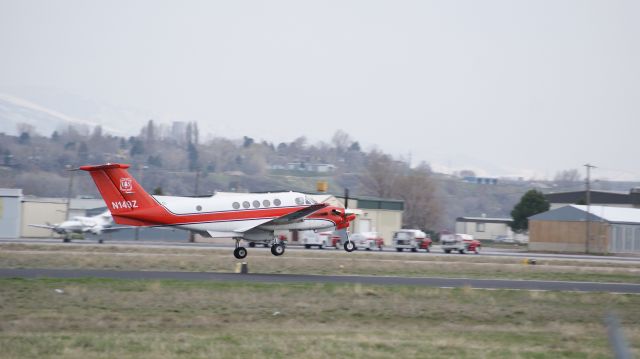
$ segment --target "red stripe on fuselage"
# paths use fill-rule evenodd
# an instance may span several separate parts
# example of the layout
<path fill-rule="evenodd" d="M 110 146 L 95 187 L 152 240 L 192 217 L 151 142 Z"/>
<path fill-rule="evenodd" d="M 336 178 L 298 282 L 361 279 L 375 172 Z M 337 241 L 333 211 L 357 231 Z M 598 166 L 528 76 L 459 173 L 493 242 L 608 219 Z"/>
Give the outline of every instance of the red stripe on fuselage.
<path fill-rule="evenodd" d="M 176 225 L 198 223 L 223 222 L 232 221 L 263 219 L 271 219 L 278 218 L 305 208 L 304 206 L 296 207 L 275 208 L 255 210 L 247 210 L 216 212 L 180 214 L 174 214 L 161 205 L 156 207 L 144 209 L 140 209 L 132 212 L 113 215 L 115 222 L 119 224 L 138 225 Z"/>

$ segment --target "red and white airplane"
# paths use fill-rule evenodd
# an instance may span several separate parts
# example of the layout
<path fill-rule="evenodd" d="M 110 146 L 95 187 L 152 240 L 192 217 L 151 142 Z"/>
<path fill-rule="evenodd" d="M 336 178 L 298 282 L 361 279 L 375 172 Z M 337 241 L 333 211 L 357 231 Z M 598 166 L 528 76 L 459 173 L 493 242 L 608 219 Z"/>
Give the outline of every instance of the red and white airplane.
<path fill-rule="evenodd" d="M 258 193 L 217 193 L 209 197 L 152 196 L 145 191 L 128 172 L 129 165 L 125 164 L 108 163 L 103 165 L 81 166 L 80 169 L 89 172 L 113 217 L 114 222 L 121 225 L 138 226 L 168 226 L 193 231 L 207 237 L 220 237 L 233 238 L 236 242 L 234 256 L 239 259 L 246 258 L 247 250 L 239 245 L 241 239 L 251 242 L 270 242 L 272 255 L 279 256 L 284 253 L 285 247 L 274 234 L 274 230 L 327 230 L 331 229 L 346 230 L 355 218 L 355 214 L 348 214 L 344 208 L 330 206 L 325 203 L 318 203 L 302 193 L 290 192 Z M 347 237 L 343 248 L 349 253 L 355 249 L 355 244 Z"/>

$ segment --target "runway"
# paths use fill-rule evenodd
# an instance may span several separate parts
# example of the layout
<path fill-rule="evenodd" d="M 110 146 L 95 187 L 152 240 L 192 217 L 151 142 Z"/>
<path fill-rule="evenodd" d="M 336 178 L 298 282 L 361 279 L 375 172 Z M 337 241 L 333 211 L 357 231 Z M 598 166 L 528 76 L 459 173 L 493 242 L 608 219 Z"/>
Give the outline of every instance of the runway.
<path fill-rule="evenodd" d="M 192 280 L 263 283 L 325 283 L 387 285 L 408 285 L 447 288 L 454 288 L 467 287 L 479 289 L 535 290 L 548 291 L 604 292 L 627 294 L 640 294 L 640 284 L 584 282 L 556 281 L 482 279 L 452 278 L 408 277 L 374 276 L 344 276 L 277 274 L 246 274 L 203 272 L 143 271 L 89 270 L 63 269 L 0 269 L 0 278 L 105 278 L 135 280 L 159 280 L 163 279 L 182 280 Z"/>

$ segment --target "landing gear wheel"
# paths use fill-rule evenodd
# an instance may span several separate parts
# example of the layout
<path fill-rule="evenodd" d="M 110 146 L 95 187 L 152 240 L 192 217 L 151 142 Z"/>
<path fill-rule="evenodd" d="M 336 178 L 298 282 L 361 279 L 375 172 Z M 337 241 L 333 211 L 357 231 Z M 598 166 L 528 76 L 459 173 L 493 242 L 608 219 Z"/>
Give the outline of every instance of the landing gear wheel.
<path fill-rule="evenodd" d="M 285 253 L 285 246 L 280 243 L 278 243 L 271 246 L 271 253 L 275 256 L 279 256 Z"/>
<path fill-rule="evenodd" d="M 247 252 L 246 248 L 242 247 L 237 247 L 234 251 L 234 256 L 238 259 L 242 259 L 246 257 L 247 256 Z"/>
<path fill-rule="evenodd" d="M 349 241 L 348 241 L 344 243 L 344 247 L 345 251 L 350 252 L 354 251 L 355 249 L 355 244 L 353 242 Z"/>
<path fill-rule="evenodd" d="M 465 254 L 465 250 L 464 249 L 460 249 L 462 250 L 459 250 L 460 255 L 461 254 Z"/>
<path fill-rule="evenodd" d="M 249 247 L 253 248 L 257 245 L 256 244 L 255 242 L 249 242 Z"/>

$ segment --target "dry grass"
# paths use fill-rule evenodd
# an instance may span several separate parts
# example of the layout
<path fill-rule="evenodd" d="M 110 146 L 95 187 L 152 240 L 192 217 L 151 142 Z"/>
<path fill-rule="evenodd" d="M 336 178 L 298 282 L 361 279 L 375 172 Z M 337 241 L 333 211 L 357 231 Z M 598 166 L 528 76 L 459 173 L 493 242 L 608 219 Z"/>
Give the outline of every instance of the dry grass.
<path fill-rule="evenodd" d="M 289 251 L 283 257 L 274 258 L 266 249 L 252 249 L 246 259 L 252 272 L 259 273 L 343 274 L 458 277 L 595 281 L 640 283 L 640 266 L 636 263 L 577 260 L 539 260 L 537 265 L 523 265 L 518 258 L 466 255 L 436 256 L 424 253 L 416 254 L 382 254 L 374 252 L 314 251 Z M 202 271 L 231 272 L 237 261 L 231 254 L 231 248 L 155 247 L 68 245 L 0 245 L 0 268 L 75 268 L 153 270 Z"/>
<path fill-rule="evenodd" d="M 421 357 L 444 358 L 602 358 L 610 356 L 602 321 L 605 310 L 614 309 L 619 313 L 632 343 L 640 343 L 640 296 L 628 295 L 514 291 L 484 291 L 467 288 L 447 289 L 394 286 L 339 285 L 325 284 L 294 285 L 163 281 L 128 281 L 97 279 L 73 280 L 30 280 L 4 279 L 0 284 L 0 357 L 14 358 L 37 357 L 94 358 L 264 358 L 332 358 L 337 357 L 356 358 Z"/>

